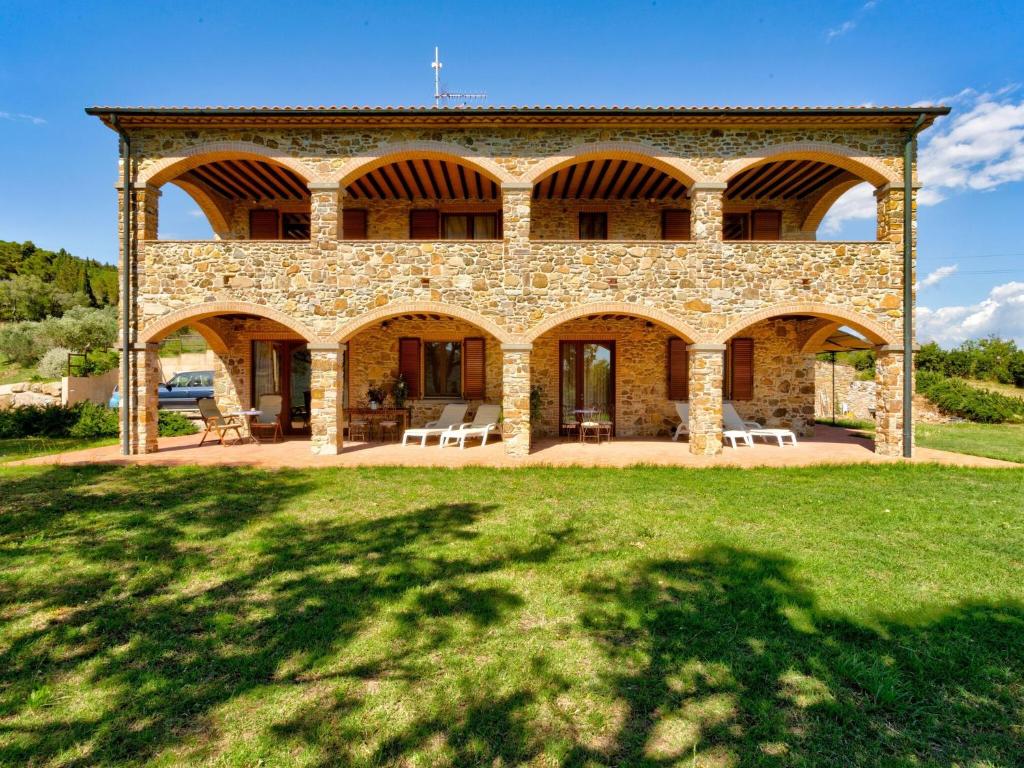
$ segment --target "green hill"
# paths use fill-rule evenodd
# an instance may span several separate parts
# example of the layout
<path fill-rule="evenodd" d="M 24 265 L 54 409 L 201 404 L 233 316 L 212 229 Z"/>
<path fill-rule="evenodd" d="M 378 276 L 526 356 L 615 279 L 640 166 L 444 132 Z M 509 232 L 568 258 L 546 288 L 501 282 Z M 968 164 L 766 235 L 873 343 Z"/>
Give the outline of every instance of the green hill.
<path fill-rule="evenodd" d="M 50 314 L 59 314 L 65 308 L 72 306 L 104 306 L 118 303 L 117 267 L 72 255 L 63 249 L 55 252 L 39 248 L 29 241 L 23 243 L 0 241 L 0 321 L 35 320 Z"/>

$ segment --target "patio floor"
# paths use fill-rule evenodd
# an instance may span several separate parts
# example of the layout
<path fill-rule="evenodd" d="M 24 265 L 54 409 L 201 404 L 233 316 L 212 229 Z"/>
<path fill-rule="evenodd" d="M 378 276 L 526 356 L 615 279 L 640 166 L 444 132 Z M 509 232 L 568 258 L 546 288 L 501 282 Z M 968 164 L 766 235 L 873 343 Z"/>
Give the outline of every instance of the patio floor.
<path fill-rule="evenodd" d="M 817 425 L 815 437 L 803 439 L 794 447 L 757 442 L 754 447 L 726 448 L 719 457 L 706 457 L 690 455 L 686 442 L 672 442 L 668 437 L 620 439 L 598 445 L 550 439 L 536 440 L 531 454 L 523 459 L 508 458 L 500 441 L 460 449 L 452 446 L 441 450 L 435 442 L 421 448 L 418 444 L 347 442 L 341 455 L 320 457 L 310 453 L 308 439 L 293 439 L 272 443 L 222 446 L 213 442 L 199 447 L 199 435 L 161 439 L 159 452 L 133 457 L 122 457 L 116 445 L 33 458 L 11 464 L 80 464 L 97 463 L 118 464 L 255 466 L 265 468 L 388 466 L 456 467 L 463 466 L 509 467 L 535 465 L 622 467 L 637 464 L 671 465 L 697 467 L 720 466 L 797 466 L 902 461 L 875 456 L 871 439 L 858 438 L 853 430 Z M 1021 467 L 1010 462 L 918 447 L 913 461 L 977 467 Z"/>

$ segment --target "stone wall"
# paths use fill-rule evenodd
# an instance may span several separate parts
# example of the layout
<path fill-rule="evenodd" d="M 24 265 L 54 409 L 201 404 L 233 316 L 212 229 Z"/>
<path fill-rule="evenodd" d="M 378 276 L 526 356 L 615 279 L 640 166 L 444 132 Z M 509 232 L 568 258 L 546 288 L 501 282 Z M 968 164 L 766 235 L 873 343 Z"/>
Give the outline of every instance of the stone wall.
<path fill-rule="evenodd" d="M 877 398 L 875 380 L 858 380 L 858 371 L 851 366 L 837 363 L 835 367 L 835 411 L 837 418 L 843 418 L 845 404 L 847 417 L 870 421 L 873 417 Z M 824 423 L 829 421 L 832 416 L 833 365 L 828 361 L 815 361 L 816 407 L 816 418 Z"/>

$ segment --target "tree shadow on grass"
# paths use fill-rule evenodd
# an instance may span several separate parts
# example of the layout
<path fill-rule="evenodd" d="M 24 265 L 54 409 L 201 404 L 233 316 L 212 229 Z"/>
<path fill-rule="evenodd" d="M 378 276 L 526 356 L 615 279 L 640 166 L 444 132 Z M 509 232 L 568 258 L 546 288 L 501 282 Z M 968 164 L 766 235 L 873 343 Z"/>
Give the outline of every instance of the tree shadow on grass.
<path fill-rule="evenodd" d="M 142 762 L 169 748 L 182 748 L 192 735 L 214 728 L 208 721 L 217 706 L 266 685 L 314 677 L 381 611 L 401 603 L 400 622 L 412 629 L 432 618 L 464 618 L 479 628 L 498 621 L 521 600 L 504 586 L 478 587 L 464 580 L 520 562 L 541 563 L 557 551 L 566 532 L 557 532 L 530 546 L 509 545 L 476 553 L 447 548 L 478 536 L 472 526 L 497 510 L 497 505 L 440 503 L 379 516 L 325 513 L 310 521 L 288 514 L 288 505 L 311 489 L 309 474 L 234 470 L 57 469 L 4 481 L 0 543 L 11 567 L 0 585 L 3 620 L 22 621 L 0 648 L 0 764 L 110 765 Z M 38 716 L 56 692 L 67 697 L 69 687 L 97 698 L 95 706 L 70 708 L 81 715 Z M 435 629 L 419 634 L 416 652 L 449 638 Z M 38 567 L 49 559 L 69 566 L 63 573 Z"/>
<path fill-rule="evenodd" d="M 577 746 L 562 763 L 567 766 L 737 765 L 742 766 L 982 766 L 1020 765 L 1024 754 L 1024 607 L 1018 604 L 967 604 L 939 614 L 880 619 L 872 629 L 820 611 L 786 559 L 720 546 L 688 559 L 654 561 L 626 582 L 606 581 L 590 587 L 584 625 L 598 640 L 617 671 L 605 682 L 625 711 L 609 748 L 601 750 Z"/>

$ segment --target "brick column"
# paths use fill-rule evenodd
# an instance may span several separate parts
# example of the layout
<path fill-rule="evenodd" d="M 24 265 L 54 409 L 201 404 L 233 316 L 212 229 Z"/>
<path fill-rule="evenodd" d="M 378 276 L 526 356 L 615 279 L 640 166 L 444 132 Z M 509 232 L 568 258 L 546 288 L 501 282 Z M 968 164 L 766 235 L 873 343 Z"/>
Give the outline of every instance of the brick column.
<path fill-rule="evenodd" d="M 691 237 L 694 241 L 713 242 L 721 242 L 723 229 L 723 197 L 727 184 L 723 182 L 696 182 L 690 187 L 691 223 Z"/>
<path fill-rule="evenodd" d="M 505 451 L 508 456 L 523 457 L 529 455 L 531 440 L 530 405 L 530 358 L 533 344 L 502 344 L 503 360 L 502 408 Z"/>
<path fill-rule="evenodd" d="M 724 372 L 724 353 L 726 348 L 725 344 L 694 344 L 687 347 L 689 354 L 689 438 L 690 452 L 696 455 L 717 455 L 721 453 L 723 445 L 722 430 L 722 392 Z"/>
<path fill-rule="evenodd" d="M 132 366 L 131 387 L 128 393 L 122 393 L 122 403 L 127 402 L 131 410 L 131 422 L 129 438 L 130 454 L 135 455 L 156 452 L 158 448 L 158 389 L 160 382 L 160 369 L 157 343 L 135 343 L 127 355 L 122 354 L 122 361 L 130 357 Z"/>
<path fill-rule="evenodd" d="M 884 345 L 876 348 L 876 413 L 875 452 L 880 455 L 898 457 L 903 455 L 903 364 L 904 352 L 902 346 Z"/>
<path fill-rule="evenodd" d="M 313 246 L 322 250 L 334 250 L 340 235 L 339 221 L 341 213 L 341 191 L 338 182 L 309 182 L 309 187 L 311 196 L 310 205 L 311 222 L 310 227 L 310 239 Z"/>
<path fill-rule="evenodd" d="M 347 348 L 346 344 L 328 343 L 324 344 L 312 343 L 307 346 L 311 354 L 311 412 L 310 416 L 312 453 L 322 455 L 336 455 L 343 449 L 343 422 L 344 416 L 342 407 L 344 358 Z"/>

